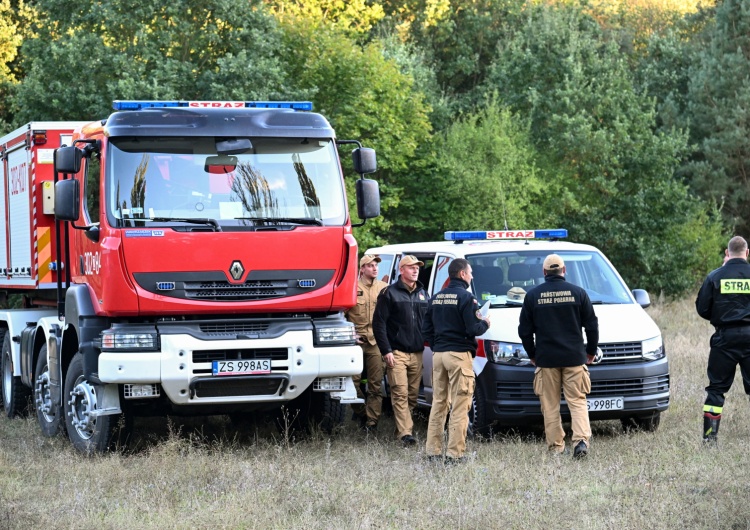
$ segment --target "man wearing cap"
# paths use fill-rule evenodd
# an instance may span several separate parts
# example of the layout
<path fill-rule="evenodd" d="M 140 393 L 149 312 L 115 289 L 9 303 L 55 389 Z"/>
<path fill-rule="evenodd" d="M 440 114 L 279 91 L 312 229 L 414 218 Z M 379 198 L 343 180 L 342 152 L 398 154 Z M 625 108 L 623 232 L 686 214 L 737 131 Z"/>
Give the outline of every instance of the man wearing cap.
<path fill-rule="evenodd" d="M 419 268 L 425 264 L 412 255 L 406 255 L 401 258 L 399 266 L 400 276 L 396 283 L 385 288 L 379 295 L 373 318 L 373 329 L 376 341 L 386 364 L 397 437 L 406 445 L 414 445 L 412 412 L 416 405 L 422 373 L 422 358 L 424 347 L 422 328 L 423 318 L 427 310 L 428 298 L 423 285 L 418 280 Z"/>
<path fill-rule="evenodd" d="M 377 346 L 373 332 L 372 322 L 378 295 L 388 284 L 377 279 L 378 273 L 378 263 L 382 260 L 378 256 L 366 254 L 361 258 L 357 294 L 357 304 L 345 313 L 347 319 L 355 325 L 358 343 L 362 348 L 364 356 L 364 365 L 368 380 L 367 389 L 366 405 L 353 406 L 353 411 L 363 425 L 369 430 L 374 429 L 380 417 L 382 404 L 381 387 L 384 369 L 382 356 Z M 358 396 L 364 398 L 360 386 L 361 376 L 354 376 L 354 381 Z"/>
<path fill-rule="evenodd" d="M 736 367 L 739 363 L 745 392 L 750 395 L 750 271 L 748 243 L 743 237 L 735 236 L 728 242 L 723 266 L 709 273 L 701 286 L 695 303 L 698 314 L 709 321 L 716 329 L 711 338 L 707 369 L 709 384 L 706 388 L 707 395 L 703 408 L 704 421 L 703 430 L 703 441 L 715 446 L 725 398 L 725 393 L 729 391 L 735 378 Z"/>
<path fill-rule="evenodd" d="M 448 268 L 450 283 L 431 299 L 423 325 L 423 333 L 433 352 L 433 395 L 427 435 L 426 451 L 429 459 L 441 459 L 446 418 L 450 410 L 446 455 L 448 464 L 464 461 L 469 412 L 474 391 L 475 377 L 472 364 L 477 350 L 476 336 L 484 334 L 490 326 L 489 317 L 481 315 L 476 297 L 468 291 L 472 278 L 472 267 L 466 259 L 453 259 Z"/>
<path fill-rule="evenodd" d="M 534 393 L 539 396 L 544 419 L 546 442 L 550 451 L 559 455 L 565 451 L 564 434 L 560 412 L 561 387 L 571 415 L 573 458 L 584 458 L 588 453 L 591 434 L 586 396 L 592 388 L 587 366 L 594 360 L 598 345 L 598 320 L 585 289 L 565 281 L 565 264 L 560 256 L 551 253 L 544 261 L 543 266 L 545 282 L 530 289 L 525 295 L 520 316 L 518 332 L 530 360 L 536 367 L 534 378 Z M 585 331 L 587 340 L 584 345 L 582 327 Z"/>

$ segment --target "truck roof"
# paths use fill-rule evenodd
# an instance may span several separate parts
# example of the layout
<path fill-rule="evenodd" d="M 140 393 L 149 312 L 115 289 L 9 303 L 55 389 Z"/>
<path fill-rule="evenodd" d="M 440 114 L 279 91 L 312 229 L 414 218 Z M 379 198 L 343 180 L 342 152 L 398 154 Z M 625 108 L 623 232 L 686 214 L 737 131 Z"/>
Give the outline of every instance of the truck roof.
<path fill-rule="evenodd" d="M 113 112 L 104 124 L 104 133 L 110 137 L 157 136 L 225 136 L 311 138 L 335 138 L 335 133 L 328 121 L 322 115 L 311 112 L 301 112 L 289 109 L 247 108 L 149 108 L 137 110 Z"/>

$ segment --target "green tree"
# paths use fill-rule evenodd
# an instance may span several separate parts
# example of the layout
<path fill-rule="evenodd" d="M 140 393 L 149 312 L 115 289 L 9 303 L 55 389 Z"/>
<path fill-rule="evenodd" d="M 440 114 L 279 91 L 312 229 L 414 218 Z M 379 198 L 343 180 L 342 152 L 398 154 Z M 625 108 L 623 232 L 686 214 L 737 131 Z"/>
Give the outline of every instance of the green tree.
<path fill-rule="evenodd" d="M 604 36 L 597 23 L 577 8 L 551 8 L 541 6 L 529 11 L 524 24 L 513 39 L 502 46 L 493 67 L 488 89 L 497 91 L 512 108 L 529 116 L 535 145 L 559 165 L 567 193 L 554 203 L 575 239 L 595 244 L 607 252 L 630 283 L 670 294 L 677 294 L 690 287 L 703 272 L 705 264 L 714 255 L 714 244 L 723 238 L 720 224 L 706 204 L 694 198 L 674 174 L 687 149 L 686 135 L 678 132 L 655 132 L 656 120 L 653 100 L 636 91 L 627 59 L 616 42 Z M 674 261 L 680 262 L 682 274 L 674 274 Z M 695 240 L 699 249 L 710 254 L 696 254 Z M 695 231 L 685 233 L 688 226 Z"/>
<path fill-rule="evenodd" d="M 441 238 L 446 230 L 477 230 L 502 229 L 506 223 L 512 228 L 536 226 L 547 222 L 545 205 L 547 197 L 556 196 L 560 188 L 556 181 L 544 182 L 542 170 L 536 165 L 537 154 L 524 124 L 491 98 L 483 108 L 474 114 L 464 116 L 443 132 L 435 135 L 431 147 L 432 163 L 422 171 L 416 172 L 405 186 L 405 193 L 397 212 L 398 225 L 394 231 L 399 241 L 410 241 Z"/>
<path fill-rule="evenodd" d="M 29 24 L 33 17 L 33 10 L 20 0 L 13 3 L 9 0 L 0 0 L 0 130 L 8 130 L 13 119 L 10 104 L 12 91 L 19 81 L 18 60 L 18 50 L 28 32 Z"/>
<path fill-rule="evenodd" d="M 750 230 L 750 0 L 725 0 L 717 5 L 714 23 L 707 26 L 705 36 L 706 45 L 699 52 L 689 74 L 688 105 L 692 139 L 698 149 L 684 169 L 691 186 L 703 196 L 720 205 L 725 218 L 737 233 L 747 235 Z"/>
<path fill-rule="evenodd" d="M 402 72 L 397 63 L 384 57 L 381 42 L 375 40 L 363 46 L 357 45 L 347 33 L 334 28 L 298 19 L 292 24 L 284 24 L 288 75 L 298 89 L 308 94 L 318 111 L 327 117 L 336 130 L 339 138 L 361 140 L 364 146 L 377 148 L 379 171 L 375 177 L 380 183 L 383 216 L 357 229 L 355 233 L 362 248 L 382 243 L 388 239 L 393 221 L 391 210 L 396 207 L 401 199 L 403 186 L 401 180 L 408 177 L 410 168 L 415 161 L 418 146 L 430 138 L 429 107 L 424 104 L 422 93 L 413 86 L 413 77 Z M 351 210 L 355 212 L 352 178 L 347 178 Z M 350 159 L 344 155 L 343 160 L 345 168 L 351 168 Z"/>
<path fill-rule="evenodd" d="M 147 0 L 99 2 L 94 0 L 72 1 L 37 0 L 36 5 L 40 12 L 34 36 L 22 45 L 22 61 L 26 76 L 15 92 L 14 107 L 16 122 L 45 119 L 97 119 L 109 113 L 112 99 L 262 99 L 293 96 L 284 76 L 283 62 L 279 53 L 281 41 L 277 22 L 257 4 L 233 2 L 229 0 L 188 0 L 176 4 Z"/>

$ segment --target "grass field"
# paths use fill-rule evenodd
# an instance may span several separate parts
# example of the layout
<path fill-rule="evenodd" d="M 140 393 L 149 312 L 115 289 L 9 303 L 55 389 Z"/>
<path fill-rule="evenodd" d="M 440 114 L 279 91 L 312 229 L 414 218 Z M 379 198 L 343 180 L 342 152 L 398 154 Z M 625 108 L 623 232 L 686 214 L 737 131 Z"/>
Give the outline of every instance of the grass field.
<path fill-rule="evenodd" d="M 750 529 L 750 405 L 738 377 L 726 400 L 718 450 L 703 448 L 700 435 L 710 325 L 695 315 L 692 299 L 674 303 L 657 303 L 648 310 L 664 332 L 672 379 L 672 402 L 656 433 L 621 433 L 619 422 L 593 423 L 592 451 L 586 461 L 548 457 L 542 438 L 532 434 L 500 436 L 489 442 L 469 441 L 470 462 L 453 468 L 427 462 L 424 456 L 425 419 L 416 421 L 417 448 L 404 448 L 391 440 L 392 419 L 384 418 L 379 437 L 364 437 L 350 421 L 338 436 L 330 439 L 319 432 L 308 440 L 294 443 L 266 427 L 235 431 L 224 417 L 186 421 L 136 420 L 137 429 L 157 432 L 142 436 L 132 452 L 86 458 L 75 452 L 65 438 L 45 439 L 39 433 L 34 419 L 0 419 L 0 529 L 53 528 L 426 528 L 556 528 L 677 529 L 687 528 Z"/>

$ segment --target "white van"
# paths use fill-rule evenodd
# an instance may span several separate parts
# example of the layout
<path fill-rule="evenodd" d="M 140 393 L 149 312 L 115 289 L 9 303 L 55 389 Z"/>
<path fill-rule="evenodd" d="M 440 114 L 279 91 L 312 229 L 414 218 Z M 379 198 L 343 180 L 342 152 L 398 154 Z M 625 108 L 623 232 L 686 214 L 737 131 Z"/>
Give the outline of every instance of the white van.
<path fill-rule="evenodd" d="M 471 288 L 481 305 L 490 301 L 491 328 L 478 339 L 478 349 L 474 364 L 476 387 L 469 430 L 477 434 L 489 434 L 494 425 L 506 426 L 535 424 L 543 421 L 539 401 L 532 388 L 534 368 L 529 361 L 517 333 L 521 305 L 525 291 L 543 281 L 542 262 L 548 254 L 556 253 L 565 260 L 568 281 L 584 288 L 592 301 L 599 321 L 599 344 L 604 356 L 597 365 L 590 366 L 592 389 L 587 401 L 591 420 L 620 419 L 624 426 L 653 431 L 658 428 L 661 412 L 668 408 L 670 400 L 669 366 L 660 330 L 644 309 L 650 305 L 649 293 L 640 289 L 630 290 L 608 259 L 594 246 L 559 241 L 568 236 L 565 229 L 548 230 L 522 230 L 445 232 L 446 241 L 388 245 L 369 249 L 365 253 L 381 256 L 380 271 L 382 281 L 395 282 L 400 257 L 410 253 L 425 263 L 418 277 L 431 297 L 447 284 L 449 263 L 456 258 L 466 258 L 472 266 L 474 279 Z M 426 347 L 419 405 L 430 407 L 432 399 L 432 354 Z M 569 419 L 568 407 L 562 399 L 563 419 Z"/>

